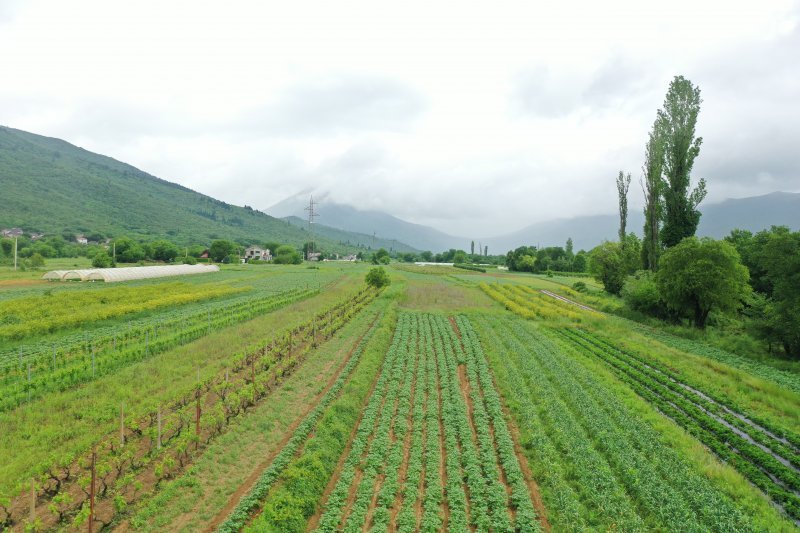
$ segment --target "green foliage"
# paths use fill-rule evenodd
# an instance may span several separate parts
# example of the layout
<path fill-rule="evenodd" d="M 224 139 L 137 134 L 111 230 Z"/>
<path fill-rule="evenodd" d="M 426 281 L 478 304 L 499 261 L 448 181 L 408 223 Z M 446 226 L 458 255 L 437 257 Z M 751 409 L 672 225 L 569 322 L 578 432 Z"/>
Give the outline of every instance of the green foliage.
<path fill-rule="evenodd" d="M 704 328 L 711 309 L 727 312 L 739 309 L 750 291 L 747 268 L 741 264 L 739 256 L 734 247 L 728 243 L 707 238 L 700 239 L 689 237 L 663 254 L 656 280 L 661 296 L 669 308 L 682 315 L 692 317 L 695 327 Z"/>
<path fill-rule="evenodd" d="M 236 243 L 226 240 L 214 240 L 209 249 L 209 257 L 216 262 L 221 262 L 228 256 L 232 255 L 235 251 L 237 247 Z"/>
<path fill-rule="evenodd" d="M 137 263 L 145 258 L 145 251 L 141 244 L 128 237 L 119 237 L 114 243 L 117 261 L 123 263 Z"/>
<path fill-rule="evenodd" d="M 373 254 L 371 260 L 373 264 L 389 264 L 390 258 L 388 251 L 381 247 L 378 251 Z"/>
<path fill-rule="evenodd" d="M 28 258 L 27 263 L 28 267 L 35 269 L 43 267 L 45 263 L 44 257 L 38 253 L 34 253 Z"/>
<path fill-rule="evenodd" d="M 183 264 L 193 265 L 197 264 L 198 260 L 193 256 L 189 255 L 183 258 Z"/>
<path fill-rule="evenodd" d="M 586 283 L 582 281 L 576 281 L 572 286 L 573 290 L 574 290 L 581 293 L 587 293 L 588 289 Z"/>
<path fill-rule="evenodd" d="M 619 295 L 625 281 L 626 276 L 640 269 L 641 241 L 631 232 L 622 243 L 606 241 L 592 250 L 589 255 L 589 271 L 595 279 L 603 284 L 605 290 L 611 294 Z"/>
<path fill-rule="evenodd" d="M 151 257 L 157 261 L 172 262 L 177 257 L 180 252 L 176 245 L 169 241 L 165 240 L 157 240 L 150 243 L 150 245 L 152 252 Z"/>
<path fill-rule="evenodd" d="M 98 268 L 110 268 L 112 265 L 112 259 L 107 252 L 103 251 L 96 254 L 92 260 L 92 266 Z"/>
<path fill-rule="evenodd" d="M 661 298 L 657 284 L 653 273 L 645 270 L 636 272 L 634 275 L 628 277 L 625 282 L 621 292 L 622 297 L 630 308 L 653 316 L 666 317 L 667 313 L 665 304 Z"/>
<path fill-rule="evenodd" d="M 689 193 L 693 163 L 699 153 L 702 142 L 702 137 L 695 138 L 695 127 L 701 104 L 700 89 L 682 76 L 676 76 L 670 84 L 662 110 L 658 111 L 659 130 L 663 135 L 663 148 L 664 152 L 663 169 L 665 180 L 663 190 L 664 208 L 664 225 L 661 231 L 661 239 L 664 245 L 669 248 L 678 244 L 685 238 L 694 235 L 700 219 L 700 212 L 696 209 L 706 195 L 705 182 L 702 178 L 694 190 Z"/>
<path fill-rule="evenodd" d="M 375 268 L 371 268 L 369 272 L 365 275 L 365 280 L 367 284 L 377 288 L 381 288 L 390 284 L 390 279 L 388 273 L 381 267 L 377 267 Z"/>
<path fill-rule="evenodd" d="M 290 245 L 282 245 L 277 248 L 274 254 L 273 263 L 280 264 L 301 264 L 303 260 L 299 251 Z"/>

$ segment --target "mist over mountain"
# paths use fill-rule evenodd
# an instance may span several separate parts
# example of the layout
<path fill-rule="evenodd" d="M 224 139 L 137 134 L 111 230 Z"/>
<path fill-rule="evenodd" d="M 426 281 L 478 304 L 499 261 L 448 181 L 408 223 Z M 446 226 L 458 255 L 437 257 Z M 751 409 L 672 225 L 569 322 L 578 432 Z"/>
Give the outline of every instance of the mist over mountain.
<path fill-rule="evenodd" d="M 437 252 L 453 248 L 468 249 L 470 244 L 466 239 L 450 235 L 430 227 L 405 221 L 384 212 L 372 210 L 362 210 L 356 207 L 330 201 L 328 193 L 314 194 L 314 200 L 319 203 L 315 209 L 319 216 L 316 220 L 319 224 L 347 231 L 369 235 L 373 235 L 377 238 L 390 241 L 395 240 L 418 250 L 428 250 Z M 285 199 L 265 210 L 270 215 L 279 218 L 293 217 L 306 218 L 308 214 L 305 210 L 312 196 L 310 191 L 304 191 Z"/>
<path fill-rule="evenodd" d="M 469 250 L 471 240 L 450 235 L 430 227 L 411 223 L 380 211 L 360 210 L 355 207 L 329 201 L 325 193 L 313 197 L 319 202 L 320 224 L 369 235 L 373 233 L 384 239 L 401 241 L 417 249 L 437 252 L 451 248 Z M 729 200 L 711 204 L 701 204 L 702 215 L 697 235 L 722 238 L 736 228 L 756 232 L 774 225 L 786 225 L 793 229 L 800 229 L 800 193 L 775 192 L 765 195 Z M 504 253 L 521 245 L 563 246 L 568 238 L 572 238 L 576 250 L 583 249 L 589 250 L 604 240 L 617 239 L 619 216 L 615 213 L 552 220 L 534 223 L 512 233 L 475 239 L 476 249 L 479 245 L 488 246 L 490 254 Z M 269 208 L 267 212 L 276 217 L 298 216 L 303 217 L 311 195 L 308 190 L 286 199 Z M 643 214 L 637 210 L 629 213 L 627 231 L 641 234 L 644 221 Z"/>

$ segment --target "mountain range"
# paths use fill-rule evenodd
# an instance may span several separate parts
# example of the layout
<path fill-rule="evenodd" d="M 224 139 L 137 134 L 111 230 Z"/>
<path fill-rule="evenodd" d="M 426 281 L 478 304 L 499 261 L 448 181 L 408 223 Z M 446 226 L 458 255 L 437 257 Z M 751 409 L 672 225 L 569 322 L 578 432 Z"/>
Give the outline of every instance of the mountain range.
<path fill-rule="evenodd" d="M 206 244 L 215 239 L 236 240 L 244 244 L 277 241 L 299 246 L 311 239 L 304 209 L 311 197 L 308 192 L 298 194 L 277 203 L 264 212 L 245 206 L 235 206 L 151 175 L 128 164 L 80 148 L 61 140 L 0 126 L 0 228 L 20 227 L 28 231 L 60 234 L 65 231 L 147 239 L 166 238 L 178 244 Z M 342 253 L 382 247 L 396 251 L 470 249 L 470 239 L 447 234 L 434 228 L 405 221 L 386 213 L 333 202 L 326 194 L 315 195 L 320 217 L 313 226 L 313 239 L 322 250 Z M 800 193 L 775 192 L 767 195 L 730 200 L 701 206 L 702 216 L 697 235 L 721 238 L 735 228 L 757 231 L 776 224 L 800 229 Z M 589 249 L 606 239 L 616 239 L 618 220 L 616 213 L 537 222 L 509 234 L 477 239 L 474 244 L 488 246 L 490 254 L 502 254 L 521 245 L 562 246 L 571 236 L 575 249 Z M 640 233 L 644 218 L 640 212 L 631 212 L 627 230 Z"/>
<path fill-rule="evenodd" d="M 314 196 L 319 202 L 318 210 L 322 224 L 349 231 L 386 238 L 395 238 L 419 250 L 430 250 L 436 252 L 452 248 L 469 250 L 471 239 L 450 235 L 429 227 L 408 222 L 382 212 L 366 210 L 330 201 L 325 193 Z M 793 229 L 800 229 L 800 193 L 775 192 L 765 195 L 729 200 L 700 206 L 702 215 L 697 235 L 722 238 L 736 228 L 755 232 L 776 225 L 786 225 Z M 590 249 L 604 240 L 616 239 L 620 217 L 616 214 L 584 216 L 538 222 L 511 233 L 478 239 L 475 243 L 487 246 L 490 254 L 502 254 L 521 245 L 563 246 L 568 238 L 572 238 L 575 249 Z M 301 216 L 310 199 L 309 191 L 287 198 L 265 210 L 276 217 Z M 634 211 L 629 214 L 626 230 L 641 234 L 644 220 L 642 212 Z"/>

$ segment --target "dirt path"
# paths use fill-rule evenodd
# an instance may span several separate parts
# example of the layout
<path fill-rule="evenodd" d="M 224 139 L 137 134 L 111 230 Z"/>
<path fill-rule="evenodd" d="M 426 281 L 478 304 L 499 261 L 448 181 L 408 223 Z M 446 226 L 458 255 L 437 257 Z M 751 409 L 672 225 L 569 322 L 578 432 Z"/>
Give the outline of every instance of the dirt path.
<path fill-rule="evenodd" d="M 551 292 L 543 289 L 539 291 L 544 294 L 553 298 L 575 306 L 588 311 L 600 314 L 604 314 L 603 313 L 595 309 L 572 300 L 557 294 Z"/>

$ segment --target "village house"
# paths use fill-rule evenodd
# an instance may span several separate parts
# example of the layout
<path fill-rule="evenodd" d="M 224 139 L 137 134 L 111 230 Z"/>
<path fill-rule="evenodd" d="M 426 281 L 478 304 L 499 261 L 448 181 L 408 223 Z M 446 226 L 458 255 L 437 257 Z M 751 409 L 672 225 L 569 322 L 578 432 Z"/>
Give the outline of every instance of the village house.
<path fill-rule="evenodd" d="M 87 245 L 88 243 L 88 239 L 83 235 L 77 235 L 76 237 L 76 241 L 78 244 Z"/>
<path fill-rule="evenodd" d="M 272 259 L 271 253 L 269 249 L 263 249 L 257 246 L 253 245 L 245 249 L 244 259 L 249 262 L 250 260 L 271 261 Z"/>
<path fill-rule="evenodd" d="M 23 236 L 23 230 L 20 228 L 11 228 L 9 229 L 4 229 L 0 231 L 2 237 L 11 238 L 19 237 Z"/>

